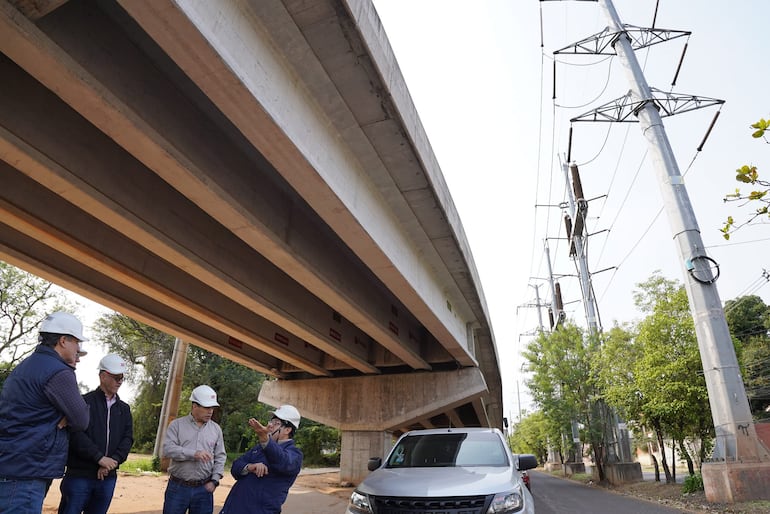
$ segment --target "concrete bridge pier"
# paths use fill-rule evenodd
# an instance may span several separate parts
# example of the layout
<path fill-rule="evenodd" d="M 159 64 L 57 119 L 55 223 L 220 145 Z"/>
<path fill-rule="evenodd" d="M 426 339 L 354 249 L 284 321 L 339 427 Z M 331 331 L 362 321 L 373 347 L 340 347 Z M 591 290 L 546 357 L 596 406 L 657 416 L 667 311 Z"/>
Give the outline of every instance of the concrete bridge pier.
<path fill-rule="evenodd" d="M 379 456 L 384 457 L 393 445 L 394 437 L 392 432 L 382 431 L 350 431 L 342 430 L 340 480 L 342 484 L 358 484 L 366 477 L 369 472 L 367 465 L 370 458 Z"/>
<path fill-rule="evenodd" d="M 271 380 L 264 383 L 259 395 L 259 401 L 275 406 L 287 403 L 297 406 L 302 416 L 342 430 L 341 481 L 357 485 L 368 473 L 367 464 L 370 457 L 378 456 L 383 457 L 390 448 L 394 432 L 403 432 L 415 428 L 439 428 L 445 426 L 490 426 L 480 397 L 488 391 L 483 376 L 478 368 L 470 367 L 451 371 L 431 372 L 416 372 L 388 375 L 292 380 Z M 483 419 L 482 425 L 468 423 L 464 413 L 458 407 L 469 403 L 474 406 L 473 419 Z"/>

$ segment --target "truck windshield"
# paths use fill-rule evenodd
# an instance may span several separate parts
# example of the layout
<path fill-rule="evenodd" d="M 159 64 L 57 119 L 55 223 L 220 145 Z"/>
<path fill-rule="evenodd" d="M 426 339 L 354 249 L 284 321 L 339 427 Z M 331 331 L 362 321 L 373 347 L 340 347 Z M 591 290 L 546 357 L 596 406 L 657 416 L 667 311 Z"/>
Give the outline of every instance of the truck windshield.
<path fill-rule="evenodd" d="M 390 455 L 386 464 L 388 468 L 427 467 L 460 467 L 483 466 L 509 466 L 507 453 L 499 437 L 493 433 L 480 432 L 478 433 L 461 433 L 431 434 L 408 436 L 401 439 Z"/>

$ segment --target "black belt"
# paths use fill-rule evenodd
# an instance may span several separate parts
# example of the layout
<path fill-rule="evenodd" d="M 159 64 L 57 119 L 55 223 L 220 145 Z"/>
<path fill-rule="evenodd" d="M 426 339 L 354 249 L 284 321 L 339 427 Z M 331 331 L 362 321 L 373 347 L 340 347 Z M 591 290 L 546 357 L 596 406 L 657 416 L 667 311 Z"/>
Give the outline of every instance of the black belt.
<path fill-rule="evenodd" d="M 192 481 L 179 478 L 169 474 L 169 481 L 177 483 L 187 487 L 197 487 L 201 486 L 210 481 L 210 479 L 200 480 L 194 480 Z"/>

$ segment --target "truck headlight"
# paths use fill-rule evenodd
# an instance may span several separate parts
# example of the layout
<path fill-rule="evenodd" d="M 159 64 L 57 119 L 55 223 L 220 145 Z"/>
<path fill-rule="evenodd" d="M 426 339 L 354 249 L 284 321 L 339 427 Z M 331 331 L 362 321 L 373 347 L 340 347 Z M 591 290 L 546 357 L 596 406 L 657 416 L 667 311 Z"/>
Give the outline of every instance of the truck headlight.
<path fill-rule="evenodd" d="M 524 508 L 524 498 L 518 485 L 516 488 L 508 492 L 496 494 L 486 514 L 506 514 L 518 512 Z"/>
<path fill-rule="evenodd" d="M 368 496 L 357 491 L 354 491 L 351 495 L 348 507 L 348 512 L 355 514 L 372 514 L 372 510 L 369 501 Z"/>

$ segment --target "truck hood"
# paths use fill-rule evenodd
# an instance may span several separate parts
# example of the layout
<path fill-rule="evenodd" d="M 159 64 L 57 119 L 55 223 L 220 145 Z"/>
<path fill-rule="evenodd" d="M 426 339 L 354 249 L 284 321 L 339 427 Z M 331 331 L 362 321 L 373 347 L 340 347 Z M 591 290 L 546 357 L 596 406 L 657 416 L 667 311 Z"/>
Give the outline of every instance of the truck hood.
<path fill-rule="evenodd" d="M 510 491 L 520 480 L 518 473 L 507 467 L 424 467 L 422 468 L 381 468 L 374 471 L 359 485 L 358 490 L 363 493 L 380 496 L 427 497 L 484 495 Z"/>

